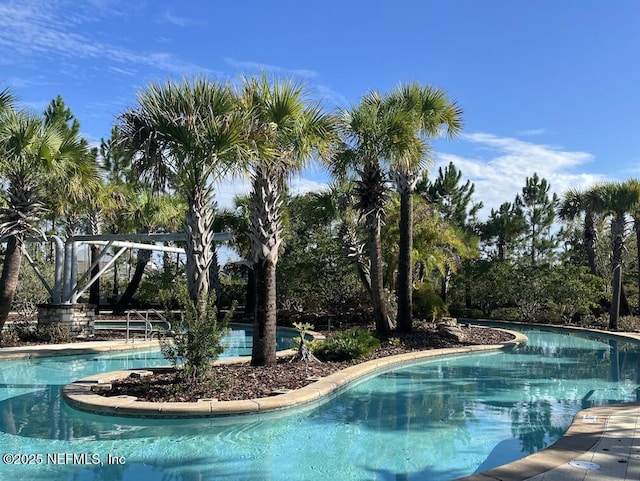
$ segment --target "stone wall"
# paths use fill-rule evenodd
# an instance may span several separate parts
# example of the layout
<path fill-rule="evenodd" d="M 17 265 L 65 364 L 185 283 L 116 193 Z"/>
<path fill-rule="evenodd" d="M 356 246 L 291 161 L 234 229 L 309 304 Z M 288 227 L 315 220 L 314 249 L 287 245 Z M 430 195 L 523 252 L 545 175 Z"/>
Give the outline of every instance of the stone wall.
<path fill-rule="evenodd" d="M 95 311 L 94 313 L 95 306 L 90 304 L 42 304 L 38 306 L 38 327 L 45 326 L 55 323 L 59 323 L 64 326 L 68 326 L 73 337 L 94 337 Z"/>

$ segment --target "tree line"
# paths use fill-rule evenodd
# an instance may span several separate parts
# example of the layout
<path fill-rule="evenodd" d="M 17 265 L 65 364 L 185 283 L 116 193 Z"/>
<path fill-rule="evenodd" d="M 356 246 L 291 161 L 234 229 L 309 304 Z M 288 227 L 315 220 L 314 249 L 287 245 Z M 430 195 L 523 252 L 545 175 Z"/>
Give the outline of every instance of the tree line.
<path fill-rule="evenodd" d="M 384 337 L 392 331 L 411 332 L 415 318 L 414 295 L 423 317 L 447 311 L 447 307 L 481 308 L 483 312 L 517 304 L 505 293 L 508 277 L 497 281 L 502 287 L 492 294 L 486 288 L 491 278 L 539 272 L 545 283 L 556 268 L 583 265 L 583 251 L 589 271 L 569 273 L 580 285 L 593 284 L 579 310 L 594 305 L 599 280 L 610 272 L 596 269 L 595 232 L 586 226 L 611 219 L 606 229 L 612 240 L 611 326 L 616 327 L 621 295 L 626 217 L 638 203 L 630 182 L 595 187 L 587 192 L 570 191 L 562 201 L 549 193 L 548 182 L 533 174 L 513 202 L 505 202 L 482 222 L 476 217 L 482 205 L 474 200 L 474 187 L 453 164 L 441 169 L 433 181 L 427 177 L 433 162 L 430 141 L 441 136 L 454 138 L 463 130 L 462 108 L 438 87 L 404 82 L 387 93 L 371 91 L 354 106 L 329 113 L 298 81 L 261 75 L 231 83 L 201 78 L 153 83 L 138 93 L 136 105 L 119 114 L 110 136 L 94 149 L 80 135 L 78 122 L 59 96 L 41 116 L 21 109 L 9 89 L 0 94 L 0 175 L 3 183 L 0 237 L 6 243 L 0 285 L 0 326 L 5 323 L 14 298 L 26 239 L 54 233 L 149 232 L 184 230 L 186 236 L 184 278 L 194 319 L 204 323 L 217 308 L 211 300 L 223 296 L 221 281 L 229 286 L 237 265 L 220 270 L 213 241 L 214 232 L 224 226 L 234 229 L 234 245 L 248 267 L 245 305 L 254 322 L 253 365 L 275 364 L 275 332 L 278 307 L 302 306 L 304 310 L 328 311 L 366 305 L 376 329 Z M 322 161 L 332 174 L 331 190 L 292 197 L 287 182 L 314 159 Z M 220 212 L 215 203 L 216 180 L 242 174 L 251 181 L 251 194 L 237 200 L 234 212 Z M 121 295 L 114 280 L 115 310 L 124 310 L 138 290 L 150 253 L 140 250 L 127 288 Z M 88 301 L 99 304 L 100 285 L 93 285 Z M 557 213 L 567 222 L 559 233 L 552 230 Z M 165 275 L 177 278 L 166 258 Z M 576 217 L 584 215 L 584 228 L 575 224 Z"/>

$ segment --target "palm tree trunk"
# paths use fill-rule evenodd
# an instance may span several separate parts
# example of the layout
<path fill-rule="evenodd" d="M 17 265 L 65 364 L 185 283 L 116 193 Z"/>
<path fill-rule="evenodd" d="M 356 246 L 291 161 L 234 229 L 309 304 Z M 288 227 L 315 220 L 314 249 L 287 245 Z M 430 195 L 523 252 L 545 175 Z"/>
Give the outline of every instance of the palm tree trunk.
<path fill-rule="evenodd" d="M 0 277 L 0 330 L 2 329 L 8 318 L 10 312 L 18 282 L 18 278 L 22 259 L 22 251 L 23 239 L 19 236 L 13 235 L 8 238 L 3 264 L 2 273 Z"/>
<path fill-rule="evenodd" d="M 123 314 L 129 306 L 141 282 L 147 264 L 151 257 L 152 251 L 143 249 L 139 249 L 136 258 L 136 265 L 134 273 L 123 294 L 113 310 L 113 314 Z"/>
<path fill-rule="evenodd" d="M 256 278 L 255 265 L 248 268 L 247 279 L 247 285 L 245 305 L 245 316 L 251 316 L 255 322 L 256 316 L 255 310 L 256 306 Z"/>
<path fill-rule="evenodd" d="M 372 294 L 370 266 L 366 260 L 363 251 L 363 246 L 359 242 L 355 230 L 347 220 L 343 220 L 338 232 L 338 236 L 342 245 L 342 250 L 348 261 L 356 265 L 357 272 L 360 279 L 370 297 Z"/>
<path fill-rule="evenodd" d="M 210 291 L 215 292 L 215 303 L 217 312 L 219 313 L 221 308 L 221 298 L 222 288 L 220 278 L 219 266 L 217 253 L 215 249 L 212 249 L 213 257 L 210 266 L 209 278 L 210 282 Z"/>
<path fill-rule="evenodd" d="M 589 267 L 591 275 L 597 275 L 596 256 L 595 250 L 596 248 L 597 235 L 594 223 L 594 214 L 588 211 L 585 215 L 584 226 L 584 236 L 585 248 Z"/>
<path fill-rule="evenodd" d="M 276 265 L 271 262 L 266 262 L 256 266 L 256 313 L 253 326 L 253 339 L 251 365 L 256 366 L 260 366 L 264 365 L 268 366 L 276 364 L 276 335 L 277 317 L 276 294 Z"/>
<path fill-rule="evenodd" d="M 448 293 L 448 289 L 452 274 L 451 270 L 449 266 L 445 266 L 445 271 L 442 277 L 441 282 L 441 292 L 440 296 L 442 300 L 445 304 L 447 303 Z"/>
<path fill-rule="evenodd" d="M 612 241 L 612 300 L 611 304 L 609 330 L 617 330 L 620 312 L 620 307 L 622 280 L 622 257 L 624 246 L 624 216 L 616 216 L 611 225 Z"/>
<path fill-rule="evenodd" d="M 403 332 L 410 332 L 412 329 L 412 289 L 413 281 L 412 270 L 413 265 L 412 254 L 413 245 L 412 240 L 413 212 L 413 201 L 412 194 L 409 189 L 405 189 L 400 196 L 400 228 L 398 272 L 397 287 L 398 310 L 397 317 L 397 330 Z"/>
<path fill-rule="evenodd" d="M 188 207 L 185 222 L 186 244 L 186 276 L 189 295 L 196 307 L 199 319 L 205 318 L 208 302 L 210 265 L 213 260 L 213 230 L 214 212 L 205 189 L 197 187 L 187 194 Z"/>
<path fill-rule="evenodd" d="M 371 274 L 372 300 L 376 330 L 379 334 L 386 335 L 392 330 L 386 308 L 384 296 L 382 253 L 381 239 L 379 222 L 374 219 L 368 227 L 369 237 L 369 251 L 371 262 Z"/>
<path fill-rule="evenodd" d="M 252 181 L 253 187 L 251 195 L 250 229 L 249 233 L 251 242 L 250 257 L 254 265 L 256 281 L 256 302 L 251 364 L 255 366 L 264 365 L 276 365 L 276 339 L 275 335 L 277 316 L 276 293 L 276 269 L 280 247 L 282 240 L 281 235 L 282 231 L 280 209 L 281 204 L 278 187 L 279 183 L 277 176 L 265 166 L 257 166 Z"/>

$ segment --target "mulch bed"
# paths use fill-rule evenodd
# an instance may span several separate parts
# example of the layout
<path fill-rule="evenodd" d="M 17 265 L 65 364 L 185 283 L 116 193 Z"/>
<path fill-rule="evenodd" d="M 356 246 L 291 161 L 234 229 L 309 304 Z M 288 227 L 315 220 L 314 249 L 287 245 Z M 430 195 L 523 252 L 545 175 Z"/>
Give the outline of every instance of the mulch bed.
<path fill-rule="evenodd" d="M 129 378 L 113 382 L 111 391 L 100 393 L 107 396 L 124 395 L 135 396 L 144 401 L 161 402 L 193 402 L 203 398 L 214 398 L 221 401 L 249 399 L 270 396 L 275 390 L 297 389 L 358 362 L 315 362 L 295 361 L 285 358 L 280 358 L 275 366 L 253 367 L 246 363 L 218 365 L 212 367 L 210 379 L 199 383 L 188 383 L 180 379 L 175 372 L 157 373 L 152 376 L 137 378 Z M 394 339 L 382 341 L 380 348 L 369 357 L 359 360 L 359 362 L 413 351 L 463 346 L 496 344 L 514 339 L 512 335 L 498 330 L 474 327 L 463 327 L 465 342 L 457 342 L 442 336 L 432 326 L 426 325 L 409 334 L 394 334 Z"/>

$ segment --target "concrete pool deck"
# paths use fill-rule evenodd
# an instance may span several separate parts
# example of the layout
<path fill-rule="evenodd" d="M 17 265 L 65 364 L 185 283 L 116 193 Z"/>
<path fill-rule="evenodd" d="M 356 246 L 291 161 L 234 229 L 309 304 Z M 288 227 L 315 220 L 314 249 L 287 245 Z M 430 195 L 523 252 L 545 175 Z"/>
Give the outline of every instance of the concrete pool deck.
<path fill-rule="evenodd" d="M 628 481 L 640 481 L 640 403 L 623 404 L 603 406 L 580 411 L 574 418 L 572 424 L 562 438 L 548 448 L 522 459 L 479 474 L 475 474 L 461 479 L 465 481 Z M 56 355 L 87 354 L 156 346 L 158 341 L 138 342 L 132 345 L 116 341 L 95 341 L 54 346 L 30 346 L 15 348 L 0 348 L 0 359 L 8 359 L 24 357 L 42 357 Z M 603 334 L 610 334 L 640 341 L 640 333 L 608 333 L 601 331 L 594 331 Z"/>

